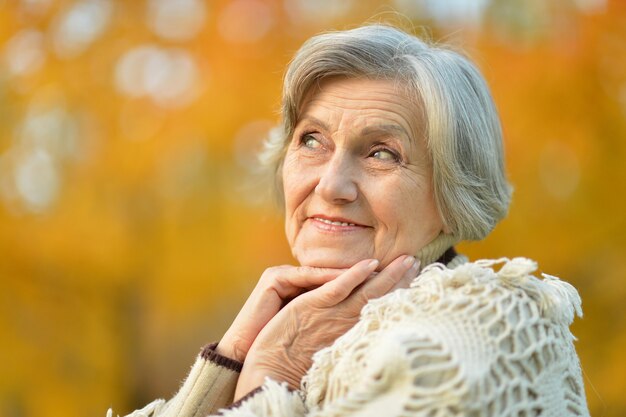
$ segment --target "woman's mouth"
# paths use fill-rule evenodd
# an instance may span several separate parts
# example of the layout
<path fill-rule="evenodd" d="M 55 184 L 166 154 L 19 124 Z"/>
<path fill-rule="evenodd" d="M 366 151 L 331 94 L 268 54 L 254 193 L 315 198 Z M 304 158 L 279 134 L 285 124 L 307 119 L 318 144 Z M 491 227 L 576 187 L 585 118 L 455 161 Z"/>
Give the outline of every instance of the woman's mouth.
<path fill-rule="evenodd" d="M 334 221 L 327 219 L 316 217 L 314 217 L 313 220 L 319 221 L 326 224 L 340 226 L 357 226 L 357 224 L 348 222 L 336 221 Z"/>
<path fill-rule="evenodd" d="M 329 217 L 316 215 L 308 218 L 316 228 L 322 231 L 331 232 L 345 232 L 368 228 L 368 226 L 363 225 L 356 222 L 350 219 L 342 218 L 335 218 Z"/>

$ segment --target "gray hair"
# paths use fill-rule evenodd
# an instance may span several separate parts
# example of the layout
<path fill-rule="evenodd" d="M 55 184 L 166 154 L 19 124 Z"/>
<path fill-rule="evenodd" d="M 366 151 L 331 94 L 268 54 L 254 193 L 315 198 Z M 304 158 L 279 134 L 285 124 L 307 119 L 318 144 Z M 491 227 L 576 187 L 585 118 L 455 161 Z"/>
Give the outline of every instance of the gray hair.
<path fill-rule="evenodd" d="M 288 144 L 296 125 L 302 101 L 308 91 L 322 79 L 333 76 L 360 77 L 391 80 L 418 103 L 417 110 L 424 113 L 427 125 L 425 131 L 433 168 L 433 183 L 436 202 L 444 223 L 457 240 L 478 240 L 484 238 L 507 213 L 512 191 L 505 176 L 501 125 L 495 106 L 486 83 L 479 71 L 469 59 L 451 49 L 427 42 L 391 26 L 376 24 L 350 30 L 325 33 L 310 38 L 299 50 L 289 65 L 284 78 L 282 109 L 282 123 L 267 139 L 260 161 L 271 170 L 279 195 L 282 188 L 282 165 Z"/>

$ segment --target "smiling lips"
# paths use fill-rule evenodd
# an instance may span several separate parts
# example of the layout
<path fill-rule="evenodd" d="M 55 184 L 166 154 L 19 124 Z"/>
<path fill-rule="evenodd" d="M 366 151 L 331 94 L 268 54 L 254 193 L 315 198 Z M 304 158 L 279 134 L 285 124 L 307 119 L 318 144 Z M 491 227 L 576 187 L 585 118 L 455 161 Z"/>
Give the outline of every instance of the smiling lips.
<path fill-rule="evenodd" d="M 362 225 L 343 218 L 332 218 L 324 217 L 317 215 L 315 215 L 308 218 L 307 220 L 311 220 L 316 227 L 321 230 L 331 232 L 346 232 L 348 231 L 369 228 L 369 226 Z"/>

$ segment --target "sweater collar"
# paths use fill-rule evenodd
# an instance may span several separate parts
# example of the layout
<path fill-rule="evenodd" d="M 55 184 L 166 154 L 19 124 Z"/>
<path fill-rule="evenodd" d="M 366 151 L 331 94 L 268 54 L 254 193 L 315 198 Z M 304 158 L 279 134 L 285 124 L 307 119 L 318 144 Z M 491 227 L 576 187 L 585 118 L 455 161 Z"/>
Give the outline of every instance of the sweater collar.
<path fill-rule="evenodd" d="M 453 247 L 459 240 L 451 234 L 441 233 L 434 239 L 420 250 L 415 256 L 420 260 L 422 267 L 435 262 L 440 262 L 446 264 L 453 258 L 448 252 L 450 250 L 454 251 Z"/>
<path fill-rule="evenodd" d="M 454 247 L 452 246 L 445 251 L 435 262 L 437 263 L 441 263 L 445 265 L 449 264 L 454 258 L 458 256 L 458 254 Z"/>

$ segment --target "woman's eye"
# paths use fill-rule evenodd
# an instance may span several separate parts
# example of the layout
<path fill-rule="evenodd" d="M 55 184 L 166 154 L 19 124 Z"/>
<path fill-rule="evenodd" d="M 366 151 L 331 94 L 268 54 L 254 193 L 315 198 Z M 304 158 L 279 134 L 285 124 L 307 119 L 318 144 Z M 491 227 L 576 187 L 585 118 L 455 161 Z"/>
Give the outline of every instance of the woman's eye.
<path fill-rule="evenodd" d="M 310 135 L 304 135 L 301 141 L 303 145 L 307 147 L 308 148 L 315 149 L 321 147 L 320 143 L 314 136 Z"/>
<path fill-rule="evenodd" d="M 380 149 L 375 151 L 370 155 L 374 158 L 384 161 L 398 161 L 399 157 L 393 152 L 389 150 L 384 149 Z"/>

